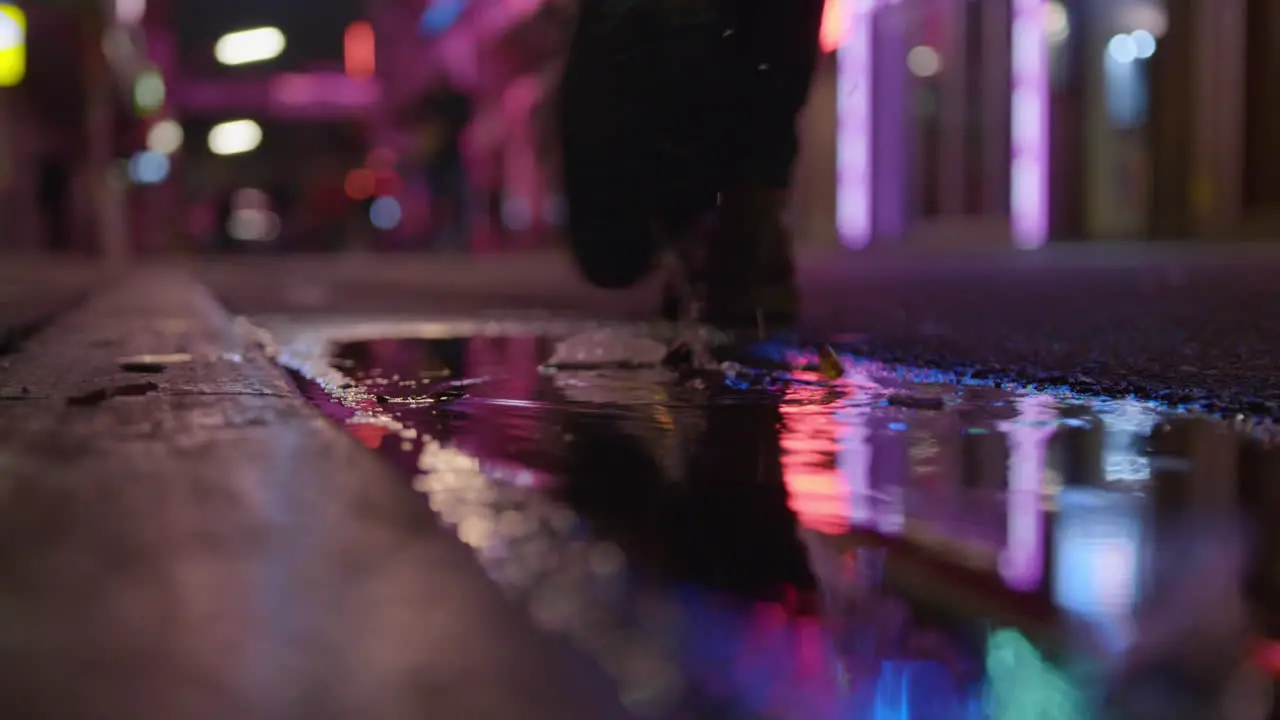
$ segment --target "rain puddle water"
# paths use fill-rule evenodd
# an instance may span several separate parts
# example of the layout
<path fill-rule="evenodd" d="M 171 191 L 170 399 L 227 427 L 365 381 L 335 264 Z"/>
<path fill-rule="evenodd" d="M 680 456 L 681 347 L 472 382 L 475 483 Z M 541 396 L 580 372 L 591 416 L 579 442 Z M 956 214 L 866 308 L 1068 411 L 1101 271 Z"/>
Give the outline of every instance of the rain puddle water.
<path fill-rule="evenodd" d="M 740 362 L 727 373 L 675 373 L 653 364 L 665 347 L 642 329 L 595 330 L 563 343 L 582 326 L 550 323 L 387 323 L 279 330 L 279 357 L 322 411 L 404 470 L 429 507 L 473 549 L 489 573 L 545 629 L 568 637 L 610 671 L 626 704 L 653 717 L 818 720 L 841 718 L 1270 718 L 1280 653 L 1265 639 L 1280 632 L 1280 523 L 1280 449 L 1243 424 L 1168 413 L 1147 403 L 1026 392 L 975 384 L 943 384 L 937 374 L 908 372 L 842 355 L 843 376 L 833 380 L 815 349 L 769 345 L 718 350 Z"/>

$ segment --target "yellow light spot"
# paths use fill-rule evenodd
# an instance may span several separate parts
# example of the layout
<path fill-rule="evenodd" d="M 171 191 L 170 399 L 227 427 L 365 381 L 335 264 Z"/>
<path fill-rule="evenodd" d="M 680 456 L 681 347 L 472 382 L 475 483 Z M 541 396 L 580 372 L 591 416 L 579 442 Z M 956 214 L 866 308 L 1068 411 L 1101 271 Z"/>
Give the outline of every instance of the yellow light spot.
<path fill-rule="evenodd" d="M 0 2 L 0 87 L 12 87 L 18 85 L 25 77 L 27 61 L 26 35 L 27 31 L 27 20 L 24 12 L 16 5 Z"/>
<path fill-rule="evenodd" d="M 820 364 L 820 371 L 823 376 L 828 379 L 833 380 L 841 378 L 846 373 L 842 362 L 836 352 L 829 346 L 825 345 L 819 350 Z"/>

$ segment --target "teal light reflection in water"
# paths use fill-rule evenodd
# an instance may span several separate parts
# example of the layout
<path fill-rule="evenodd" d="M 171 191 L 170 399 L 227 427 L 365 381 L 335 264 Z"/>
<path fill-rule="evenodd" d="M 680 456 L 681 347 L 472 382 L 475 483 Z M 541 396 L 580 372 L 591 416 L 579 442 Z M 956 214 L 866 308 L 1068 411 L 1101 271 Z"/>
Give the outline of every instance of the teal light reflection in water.
<path fill-rule="evenodd" d="M 1030 718 L 1041 720 L 1086 720 L 1090 715 L 1085 697 L 1062 672 L 1050 665 L 1029 641 L 1018 630 L 1002 629 L 991 634 L 988 641 L 986 663 L 989 683 L 988 716 L 993 720 L 1026 720 Z"/>

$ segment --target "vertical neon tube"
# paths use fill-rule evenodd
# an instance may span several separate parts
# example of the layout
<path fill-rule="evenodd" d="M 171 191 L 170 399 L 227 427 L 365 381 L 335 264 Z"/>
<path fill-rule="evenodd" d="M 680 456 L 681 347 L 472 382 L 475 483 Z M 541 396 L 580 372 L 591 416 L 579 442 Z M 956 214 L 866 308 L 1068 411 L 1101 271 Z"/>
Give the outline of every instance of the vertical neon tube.
<path fill-rule="evenodd" d="M 1050 99 L 1049 44 L 1045 20 L 1046 0 L 1013 0 L 1011 51 L 1012 98 L 1011 117 L 1010 219 L 1014 242 L 1019 248 L 1032 249 L 1043 246 L 1048 239 L 1049 209 L 1049 108 Z"/>
<path fill-rule="evenodd" d="M 878 0 L 843 0 L 853 3 L 853 12 L 846 15 L 851 23 L 844 42 L 837 51 L 837 127 L 836 228 L 842 244 L 855 249 L 865 248 L 871 241 L 872 227 L 870 167 L 872 152 L 872 139 L 870 117 L 872 70 L 872 19 Z"/>

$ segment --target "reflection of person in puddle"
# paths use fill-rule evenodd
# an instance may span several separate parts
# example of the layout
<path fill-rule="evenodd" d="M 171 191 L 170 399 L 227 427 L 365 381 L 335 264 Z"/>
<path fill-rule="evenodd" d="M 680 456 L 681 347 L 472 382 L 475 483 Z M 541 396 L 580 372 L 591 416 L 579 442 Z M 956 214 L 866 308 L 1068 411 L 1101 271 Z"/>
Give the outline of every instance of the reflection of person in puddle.
<path fill-rule="evenodd" d="M 744 599 L 771 601 L 811 596 L 814 586 L 782 479 L 777 427 L 781 418 L 776 406 L 761 404 L 710 405 L 686 412 L 701 415 L 702 424 L 677 412 L 671 419 L 672 425 L 705 424 L 699 437 L 683 458 L 658 458 L 635 436 L 597 415 L 569 419 L 569 464 L 564 491 L 567 500 L 604 535 L 618 541 L 642 569 L 646 567 L 672 580 L 687 582 Z M 661 468 L 677 465 L 687 468 L 683 480 L 675 482 Z"/>
<path fill-rule="evenodd" d="M 875 588 L 866 588 L 857 601 L 842 596 L 847 587 L 840 586 L 818 598 L 816 572 L 823 573 L 823 557 L 814 557 L 804 543 L 783 482 L 779 428 L 783 418 L 777 406 L 766 404 L 716 404 L 714 391 L 709 404 L 686 412 L 698 414 L 704 426 L 688 454 L 676 461 L 688 470 L 677 480 L 661 469 L 669 463 L 655 456 L 637 435 L 601 417 L 577 417 L 565 429 L 570 457 L 563 495 L 600 537 L 615 541 L 624 549 L 635 572 L 693 586 L 699 597 L 739 620 L 729 624 L 737 630 L 716 640 L 688 640 L 695 645 L 714 643 L 728 665 L 754 661 L 755 613 L 777 602 L 790 613 L 792 629 L 814 623 L 819 612 L 844 672 L 828 668 L 831 683 L 846 681 L 873 694 L 890 679 L 885 662 L 920 675 L 911 694 L 930 694 L 930 707 L 959 707 L 975 697 L 970 684 L 981 676 L 980 668 L 938 623 Z M 772 657 L 761 661 L 776 674 L 758 681 L 781 689 L 803 661 L 795 657 Z M 688 673 L 709 672 L 693 660 Z M 673 424 L 679 426 L 692 419 L 675 414 Z M 698 646 L 688 651 L 703 655 L 710 650 Z"/>

